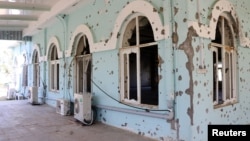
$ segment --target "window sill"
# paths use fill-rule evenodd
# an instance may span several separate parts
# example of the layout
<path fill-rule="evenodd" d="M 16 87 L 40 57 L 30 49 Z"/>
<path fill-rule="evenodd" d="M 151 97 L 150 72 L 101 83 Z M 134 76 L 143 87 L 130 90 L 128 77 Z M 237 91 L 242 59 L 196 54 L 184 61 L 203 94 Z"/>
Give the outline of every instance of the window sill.
<path fill-rule="evenodd" d="M 158 109 L 158 105 L 154 105 L 144 104 L 140 104 L 136 101 L 134 101 L 125 99 L 121 101 L 121 103 L 132 107 L 144 109 L 147 110 L 145 109 L 153 110 L 157 110 Z"/>
<path fill-rule="evenodd" d="M 50 92 L 55 93 L 59 93 L 59 90 L 49 90 Z"/>
<path fill-rule="evenodd" d="M 216 104 L 214 105 L 214 109 L 220 108 L 232 105 L 238 103 L 238 101 L 236 100 L 232 100 L 228 101 L 223 102 L 225 103 L 220 104 Z"/>

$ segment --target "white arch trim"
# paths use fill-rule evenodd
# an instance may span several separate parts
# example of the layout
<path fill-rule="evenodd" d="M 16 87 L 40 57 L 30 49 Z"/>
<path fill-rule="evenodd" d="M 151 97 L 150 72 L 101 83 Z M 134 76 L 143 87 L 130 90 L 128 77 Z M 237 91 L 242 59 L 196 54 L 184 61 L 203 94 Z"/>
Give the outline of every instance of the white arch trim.
<path fill-rule="evenodd" d="M 51 37 L 47 45 L 47 48 L 45 60 L 46 61 L 50 58 L 47 58 L 51 55 L 49 55 L 50 51 L 49 53 L 51 45 L 54 44 L 56 46 L 58 55 L 58 58 L 62 58 L 63 54 L 63 52 L 61 50 L 59 45 L 60 45 L 58 40 L 56 36 L 52 36 L 54 37 Z"/>
<path fill-rule="evenodd" d="M 29 61 L 30 64 L 32 64 L 34 58 L 33 57 L 35 51 L 39 52 L 38 53 L 39 62 L 45 61 L 44 60 L 42 56 L 41 57 L 40 49 L 40 45 L 38 44 L 34 44 L 32 50 L 32 56 L 30 60 Z"/>
<path fill-rule="evenodd" d="M 225 12 L 229 12 L 235 21 L 236 22 L 238 22 L 237 17 L 236 9 L 235 9 L 234 5 L 226 0 L 218 0 L 213 7 L 211 20 L 210 19 L 209 25 L 200 25 L 198 22 L 194 21 L 189 21 L 189 27 L 193 27 L 196 31 L 199 36 L 202 37 L 207 38 L 214 39 L 215 37 L 216 28 L 218 19 L 221 14 L 221 13 Z M 240 29 L 241 27 L 242 26 L 238 25 L 239 31 L 239 35 L 240 43 L 242 46 L 246 46 L 250 47 L 250 40 L 244 36 L 241 29 Z M 239 24 L 241 23 L 237 23 Z"/>
<path fill-rule="evenodd" d="M 90 48 L 90 52 L 92 52 L 92 51 L 94 44 L 93 36 L 91 31 L 87 25 L 82 25 L 84 24 L 80 25 L 75 29 L 75 30 L 72 35 L 72 38 L 71 38 L 68 50 L 67 49 L 65 53 L 66 57 L 70 57 L 70 56 L 73 52 L 71 51 L 74 51 L 74 47 L 76 47 L 76 44 L 75 43 L 78 37 L 85 35 L 87 37 L 89 44 Z"/>
<path fill-rule="evenodd" d="M 145 16 L 147 17 L 151 24 L 153 31 L 155 40 L 158 41 L 170 37 L 169 34 L 169 25 L 167 25 L 163 26 L 162 22 L 157 10 L 155 10 L 155 9 L 150 3 L 143 0 L 138 0 L 131 2 L 126 6 L 122 9 L 117 18 L 115 22 L 115 23 L 111 38 L 106 42 L 102 42 L 94 44 L 94 45 L 92 48 L 92 52 L 102 51 L 111 49 L 115 49 L 117 43 L 119 32 L 121 29 L 123 24 L 126 20 L 127 17 L 134 13 L 140 13 Z"/>

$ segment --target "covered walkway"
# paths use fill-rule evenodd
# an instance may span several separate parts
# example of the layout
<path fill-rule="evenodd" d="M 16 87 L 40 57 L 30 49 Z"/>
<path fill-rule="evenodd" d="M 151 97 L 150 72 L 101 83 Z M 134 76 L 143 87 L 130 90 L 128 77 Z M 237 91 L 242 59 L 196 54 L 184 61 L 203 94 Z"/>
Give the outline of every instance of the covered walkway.
<path fill-rule="evenodd" d="M 73 116 L 63 116 L 55 112 L 55 108 L 48 105 L 32 105 L 26 100 L 10 100 L 8 101 L 0 101 L 0 141 L 152 141 L 154 140 L 117 128 L 113 127 L 97 122 L 90 126 L 84 126 L 80 123 L 76 122 Z"/>

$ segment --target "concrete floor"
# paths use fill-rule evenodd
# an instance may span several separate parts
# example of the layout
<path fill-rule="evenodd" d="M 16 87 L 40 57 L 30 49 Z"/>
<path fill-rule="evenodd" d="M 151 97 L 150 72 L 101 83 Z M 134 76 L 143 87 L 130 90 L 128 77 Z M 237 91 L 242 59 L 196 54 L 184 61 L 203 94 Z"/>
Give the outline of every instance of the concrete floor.
<path fill-rule="evenodd" d="M 32 105 L 26 100 L 10 100 L 8 101 L 0 101 L 0 141 L 154 141 L 154 140 L 117 128 L 109 126 L 99 122 L 95 122 L 92 126 L 84 126 L 80 123 L 75 120 L 73 116 L 63 116 L 55 112 L 55 108 L 47 105 Z"/>

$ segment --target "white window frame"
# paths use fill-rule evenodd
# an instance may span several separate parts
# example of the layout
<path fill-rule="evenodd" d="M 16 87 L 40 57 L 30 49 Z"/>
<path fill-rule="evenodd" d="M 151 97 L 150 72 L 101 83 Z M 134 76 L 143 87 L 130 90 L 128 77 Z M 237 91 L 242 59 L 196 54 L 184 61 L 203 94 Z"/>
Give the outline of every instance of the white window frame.
<path fill-rule="evenodd" d="M 50 60 L 50 89 L 51 91 L 55 91 L 58 92 L 60 88 L 59 84 L 59 80 L 60 68 L 59 70 L 60 66 L 60 62 L 58 58 L 57 60 L 54 58 L 56 58 L 57 52 L 56 46 L 52 46 L 51 53 L 52 58 L 53 58 L 56 60 Z M 56 51 L 52 51 L 53 49 L 54 47 Z"/>
<path fill-rule="evenodd" d="M 90 75 L 91 78 L 91 74 L 89 74 L 88 73 L 88 68 L 91 67 L 91 54 L 87 54 L 85 55 L 81 55 L 76 57 L 76 93 L 81 94 L 87 93 L 91 93 L 91 90 L 87 90 L 89 89 L 87 88 L 92 86 L 87 86 L 90 84 L 87 82 L 91 80 L 88 80 L 89 75 Z"/>
<path fill-rule="evenodd" d="M 141 89 L 141 77 L 140 72 L 141 74 L 140 59 L 140 48 L 146 47 L 150 47 L 154 45 L 158 45 L 157 42 L 154 42 L 142 44 L 138 43 L 140 42 L 139 31 L 139 21 L 138 17 L 146 17 L 137 13 L 129 20 L 127 21 L 129 22 L 135 19 L 135 24 L 136 22 L 135 28 L 136 26 L 136 45 L 130 46 L 128 45 L 127 40 L 123 40 L 122 43 L 122 47 L 121 47 L 119 52 L 120 60 L 120 76 L 121 82 L 120 80 L 121 96 L 121 101 L 127 103 L 144 107 L 153 108 L 157 108 L 158 105 L 142 104 L 141 99 L 142 94 Z M 129 69 L 129 59 L 129 55 L 133 53 L 137 54 L 136 55 L 136 73 L 137 71 L 136 77 L 137 83 L 136 81 L 137 89 L 137 100 L 133 99 L 130 99 L 129 88 L 130 90 L 130 82 L 129 78 L 130 74 Z M 123 34 L 124 38 L 125 38 L 130 35 Z M 131 31 L 124 31 L 126 32 L 131 35 Z M 126 28 L 131 25 L 128 24 Z M 159 93 L 158 96 L 159 98 Z"/>
<path fill-rule="evenodd" d="M 90 49 L 88 39 L 86 35 L 82 34 L 78 36 L 77 36 L 75 40 L 75 41 L 77 44 L 75 46 L 75 56 L 76 54 L 75 61 L 75 67 L 74 71 L 75 77 L 74 93 L 79 94 L 90 94 L 92 91 L 92 82 L 91 84 L 92 76 L 92 56 L 90 53 Z"/>
<path fill-rule="evenodd" d="M 23 66 L 22 81 L 23 79 L 22 84 L 23 88 L 24 87 L 28 86 L 28 66 L 29 65 L 25 64 Z"/>
<path fill-rule="evenodd" d="M 33 57 L 34 61 L 33 68 L 33 78 L 34 84 L 32 85 L 39 87 L 40 85 L 40 68 L 38 55 L 37 50 L 34 55 L 34 59 Z"/>
<path fill-rule="evenodd" d="M 215 108 L 236 103 L 238 98 L 237 97 L 237 82 L 236 84 L 237 76 L 237 66 L 236 68 L 237 60 L 236 47 L 235 43 L 235 39 L 233 40 L 234 46 L 231 46 L 225 45 L 224 28 L 225 26 L 224 21 L 225 19 L 229 20 L 226 17 L 222 16 L 223 17 L 222 22 L 222 35 L 221 33 L 222 42 L 221 44 L 215 43 L 211 43 L 210 45 L 210 49 L 216 56 L 215 64 L 213 64 L 214 74 L 215 72 L 213 80 L 216 86 L 215 87 L 213 91 L 213 103 Z M 230 28 L 232 35 L 233 33 L 232 37 L 236 37 L 234 35 L 232 24 L 231 25 L 228 21 Z M 219 83 L 222 83 L 222 92 L 219 91 Z M 221 57 L 221 62 L 219 62 L 218 56 L 220 55 Z M 221 54 L 219 54 L 219 50 L 221 50 Z"/>

